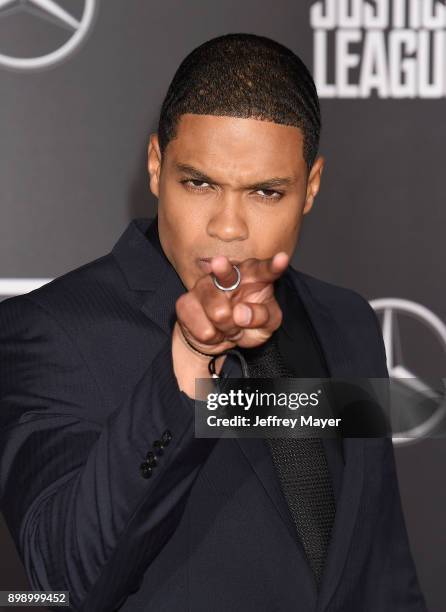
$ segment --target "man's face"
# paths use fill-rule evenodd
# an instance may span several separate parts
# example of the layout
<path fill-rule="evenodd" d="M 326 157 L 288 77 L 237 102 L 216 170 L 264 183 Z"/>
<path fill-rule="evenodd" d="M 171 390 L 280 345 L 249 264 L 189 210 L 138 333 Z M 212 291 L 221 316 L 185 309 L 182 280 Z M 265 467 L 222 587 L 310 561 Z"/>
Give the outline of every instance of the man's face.
<path fill-rule="evenodd" d="M 236 263 L 252 257 L 260 259 L 270 258 L 279 251 L 285 251 L 291 256 L 296 246 L 303 215 L 310 210 L 318 190 L 324 160 L 320 156 L 314 163 L 309 176 L 303 156 L 303 141 L 301 129 L 260 120 L 188 113 L 181 116 L 175 139 L 171 140 L 165 150 L 162 165 L 157 135 L 151 135 L 148 151 L 148 166 L 151 190 L 158 198 L 159 235 L 163 250 L 187 289 L 191 289 L 199 278 L 211 270 L 203 259 L 223 254 Z"/>

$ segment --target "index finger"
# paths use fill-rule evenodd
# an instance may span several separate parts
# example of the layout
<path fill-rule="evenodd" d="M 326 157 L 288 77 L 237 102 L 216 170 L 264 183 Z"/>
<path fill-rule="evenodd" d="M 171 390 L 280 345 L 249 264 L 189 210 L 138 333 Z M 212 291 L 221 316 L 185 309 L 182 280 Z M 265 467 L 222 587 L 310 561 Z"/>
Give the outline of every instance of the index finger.
<path fill-rule="evenodd" d="M 211 263 L 212 271 L 217 280 L 222 286 L 226 286 L 228 287 L 235 283 L 237 279 L 237 274 L 228 258 L 225 256 L 217 256 L 212 258 Z"/>
<path fill-rule="evenodd" d="M 254 280 L 265 282 L 273 282 L 281 276 L 287 268 L 289 263 L 289 255 L 283 251 L 276 253 L 272 258 L 261 260 L 255 260 L 250 263 L 250 268 L 252 265 L 252 275 Z M 243 279 L 243 272 L 242 274 L 242 281 Z"/>

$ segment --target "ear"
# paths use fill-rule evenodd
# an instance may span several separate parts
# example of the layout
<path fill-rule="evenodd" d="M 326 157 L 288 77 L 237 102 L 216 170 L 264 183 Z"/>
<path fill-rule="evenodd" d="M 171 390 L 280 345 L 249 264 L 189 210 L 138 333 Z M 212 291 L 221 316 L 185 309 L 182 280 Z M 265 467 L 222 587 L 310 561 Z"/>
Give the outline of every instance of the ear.
<path fill-rule="evenodd" d="M 151 192 L 157 197 L 159 197 L 159 190 L 161 166 L 161 154 L 159 146 L 158 137 L 157 133 L 151 133 L 148 146 L 147 167 L 150 179 L 149 182 Z"/>
<path fill-rule="evenodd" d="M 324 166 L 325 160 L 322 156 L 318 156 L 313 165 L 311 169 L 307 183 L 307 190 L 305 204 L 303 211 L 303 214 L 307 214 L 311 209 L 314 203 L 316 196 L 319 191 L 320 187 L 321 178 Z"/>

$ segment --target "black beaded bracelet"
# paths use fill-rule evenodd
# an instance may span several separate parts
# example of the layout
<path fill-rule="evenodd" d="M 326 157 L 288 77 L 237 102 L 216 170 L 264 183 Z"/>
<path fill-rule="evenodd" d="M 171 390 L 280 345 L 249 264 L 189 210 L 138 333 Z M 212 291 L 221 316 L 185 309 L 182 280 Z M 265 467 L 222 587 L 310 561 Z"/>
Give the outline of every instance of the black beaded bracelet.
<path fill-rule="evenodd" d="M 208 357 L 214 357 L 214 355 L 205 353 L 195 348 L 190 342 L 185 335 L 180 325 L 179 324 L 180 333 L 183 339 L 190 349 L 197 354 Z"/>
<path fill-rule="evenodd" d="M 183 339 L 193 352 L 206 357 L 210 357 L 210 361 L 208 363 L 208 370 L 212 378 L 220 378 L 216 371 L 216 359 L 220 356 L 224 354 L 225 352 L 215 355 L 204 353 L 195 348 L 189 341 L 183 332 L 183 331 L 180 325 L 180 333 Z"/>
<path fill-rule="evenodd" d="M 237 356 L 241 364 L 242 372 L 244 377 L 249 377 L 249 370 L 248 365 L 243 355 L 236 348 L 228 349 L 218 354 L 214 354 L 214 355 L 201 352 L 192 345 L 186 337 L 183 332 L 180 325 L 180 334 L 191 350 L 198 354 L 202 356 L 210 357 L 210 361 L 208 363 L 208 371 L 212 378 L 221 378 L 219 374 L 217 374 L 216 369 L 216 360 L 221 356 L 231 354 Z"/>
<path fill-rule="evenodd" d="M 216 359 L 220 356 L 224 354 L 225 353 L 220 353 L 222 354 L 212 356 L 212 359 L 209 361 L 208 366 L 208 370 L 212 378 L 220 378 L 216 371 Z"/>

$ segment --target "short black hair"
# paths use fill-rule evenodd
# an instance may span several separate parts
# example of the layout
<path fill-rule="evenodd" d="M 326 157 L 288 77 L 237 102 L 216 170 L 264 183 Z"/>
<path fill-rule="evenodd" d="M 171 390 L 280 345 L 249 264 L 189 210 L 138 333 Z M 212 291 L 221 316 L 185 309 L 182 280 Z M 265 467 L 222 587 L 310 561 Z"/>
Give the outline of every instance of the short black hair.
<path fill-rule="evenodd" d="M 158 127 L 158 139 L 162 155 L 170 140 L 175 139 L 178 120 L 182 114 L 187 113 L 217 115 L 259 119 L 300 128 L 303 134 L 303 155 L 309 171 L 318 153 L 321 124 L 319 101 L 315 84 L 309 71 L 301 59 L 292 51 L 276 41 L 266 37 L 248 33 L 229 33 L 207 41 L 196 48 L 182 61 L 172 80 L 161 108 Z"/>

